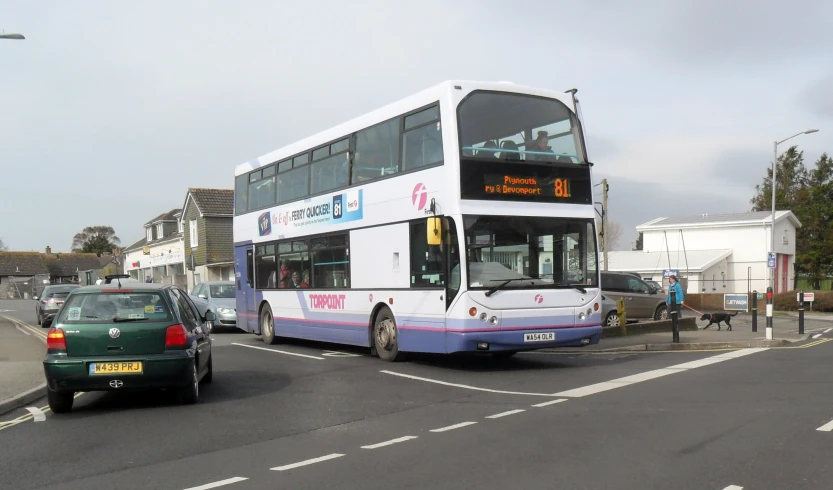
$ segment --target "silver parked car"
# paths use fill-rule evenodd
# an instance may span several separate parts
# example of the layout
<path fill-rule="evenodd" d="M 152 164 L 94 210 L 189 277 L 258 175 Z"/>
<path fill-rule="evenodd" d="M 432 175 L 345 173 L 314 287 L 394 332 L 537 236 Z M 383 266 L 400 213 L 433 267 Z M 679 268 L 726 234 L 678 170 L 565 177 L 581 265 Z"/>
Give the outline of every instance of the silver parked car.
<path fill-rule="evenodd" d="M 213 326 L 236 327 L 237 323 L 235 286 L 234 281 L 207 281 L 196 286 L 190 295 L 198 309 L 200 314 L 204 316 L 206 311 L 210 311 L 214 312 L 216 319 Z"/>

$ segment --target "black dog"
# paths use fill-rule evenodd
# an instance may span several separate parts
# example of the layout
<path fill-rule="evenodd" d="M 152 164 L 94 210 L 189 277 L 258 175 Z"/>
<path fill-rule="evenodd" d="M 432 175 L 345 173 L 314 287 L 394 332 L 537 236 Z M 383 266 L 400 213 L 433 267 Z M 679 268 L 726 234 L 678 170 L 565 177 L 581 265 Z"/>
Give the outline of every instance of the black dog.
<path fill-rule="evenodd" d="M 718 324 L 718 330 L 721 330 L 721 322 L 726 322 L 728 327 L 726 331 L 731 331 L 732 327 L 730 322 L 730 318 L 737 315 L 738 312 L 733 313 L 735 314 L 721 313 L 703 314 L 700 319 L 703 321 L 709 320 L 709 324 L 704 327 L 704 330 L 714 323 Z"/>

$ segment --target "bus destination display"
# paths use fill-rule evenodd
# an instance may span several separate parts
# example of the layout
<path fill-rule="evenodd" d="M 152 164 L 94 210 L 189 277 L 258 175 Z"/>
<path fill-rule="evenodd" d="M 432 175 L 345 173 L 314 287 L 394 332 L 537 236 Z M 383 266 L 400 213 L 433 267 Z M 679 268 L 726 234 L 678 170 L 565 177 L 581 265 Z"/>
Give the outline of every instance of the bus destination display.
<path fill-rule="evenodd" d="M 528 176 L 484 174 L 485 194 L 490 195 L 539 196 L 562 198 L 567 199 L 571 197 L 571 183 L 569 178 L 549 178 L 543 179 L 538 177 Z"/>

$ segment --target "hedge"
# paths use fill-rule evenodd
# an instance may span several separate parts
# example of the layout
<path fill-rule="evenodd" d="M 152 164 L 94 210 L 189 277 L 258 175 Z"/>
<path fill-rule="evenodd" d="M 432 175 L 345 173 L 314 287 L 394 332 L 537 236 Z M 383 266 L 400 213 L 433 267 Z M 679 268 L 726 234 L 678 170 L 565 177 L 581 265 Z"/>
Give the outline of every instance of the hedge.
<path fill-rule="evenodd" d="M 685 297 L 685 303 L 695 309 L 702 311 L 719 311 L 723 309 L 723 294 L 687 294 Z M 798 307 L 797 302 L 797 291 L 784 292 L 774 296 L 774 311 L 797 311 Z M 812 310 L 820 312 L 833 312 L 833 291 L 814 291 L 815 295 L 814 301 L 812 305 Z M 759 312 L 765 308 L 765 299 L 758 300 Z M 750 295 L 750 307 L 751 305 L 751 293 Z M 809 304 L 806 307 L 809 312 Z"/>

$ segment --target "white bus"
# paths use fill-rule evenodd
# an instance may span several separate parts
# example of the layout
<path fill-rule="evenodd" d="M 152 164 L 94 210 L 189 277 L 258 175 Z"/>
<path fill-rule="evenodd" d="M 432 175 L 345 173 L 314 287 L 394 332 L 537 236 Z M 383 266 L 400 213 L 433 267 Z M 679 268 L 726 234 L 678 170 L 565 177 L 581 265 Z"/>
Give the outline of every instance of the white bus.
<path fill-rule="evenodd" d="M 288 337 L 368 347 L 383 360 L 393 361 L 406 352 L 454 353 L 480 351 L 507 358 L 518 351 L 598 343 L 601 335 L 601 308 L 592 175 L 573 95 L 501 82 L 448 81 L 236 167 L 234 232 L 238 325 L 272 344 Z"/>

